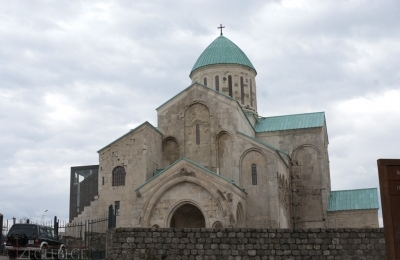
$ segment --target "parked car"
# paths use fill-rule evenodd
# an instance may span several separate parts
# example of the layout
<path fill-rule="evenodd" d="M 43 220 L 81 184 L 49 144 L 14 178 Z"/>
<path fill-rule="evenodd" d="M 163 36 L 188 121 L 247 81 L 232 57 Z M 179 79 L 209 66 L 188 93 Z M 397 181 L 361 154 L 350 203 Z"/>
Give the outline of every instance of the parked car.
<path fill-rule="evenodd" d="M 66 247 L 55 233 L 53 228 L 36 224 L 14 224 L 9 231 L 6 237 L 6 243 L 5 248 L 10 259 L 14 259 L 21 256 L 28 257 L 32 259 L 44 259 L 48 258 L 54 259 L 53 257 L 60 259 L 66 259 Z"/>

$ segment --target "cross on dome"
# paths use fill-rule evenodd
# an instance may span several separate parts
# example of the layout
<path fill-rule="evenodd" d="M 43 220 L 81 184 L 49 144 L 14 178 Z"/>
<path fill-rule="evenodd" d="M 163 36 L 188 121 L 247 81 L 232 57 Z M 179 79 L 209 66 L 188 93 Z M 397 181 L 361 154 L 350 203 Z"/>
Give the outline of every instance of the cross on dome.
<path fill-rule="evenodd" d="M 221 30 L 220 36 L 221 35 L 222 37 L 223 34 L 222 29 L 226 27 L 224 25 L 223 27 L 221 23 L 219 27 L 216 27 Z"/>

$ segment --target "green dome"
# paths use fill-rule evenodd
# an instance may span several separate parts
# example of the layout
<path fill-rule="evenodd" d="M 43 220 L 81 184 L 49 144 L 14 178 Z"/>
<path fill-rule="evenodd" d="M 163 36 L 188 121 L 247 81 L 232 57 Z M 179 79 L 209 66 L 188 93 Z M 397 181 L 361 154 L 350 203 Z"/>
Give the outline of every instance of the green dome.
<path fill-rule="evenodd" d="M 210 44 L 203 52 L 197 60 L 192 69 L 190 75 L 196 70 L 202 67 L 210 65 L 219 64 L 237 64 L 241 65 L 246 66 L 256 71 L 254 67 L 248 58 L 245 54 L 240 48 L 227 38 L 221 35 Z"/>

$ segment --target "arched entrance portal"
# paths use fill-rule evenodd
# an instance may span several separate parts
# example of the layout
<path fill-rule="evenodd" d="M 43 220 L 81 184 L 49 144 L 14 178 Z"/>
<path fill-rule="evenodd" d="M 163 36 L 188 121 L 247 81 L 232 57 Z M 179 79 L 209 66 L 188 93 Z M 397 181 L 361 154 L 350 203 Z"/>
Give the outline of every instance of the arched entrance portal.
<path fill-rule="evenodd" d="M 185 204 L 181 206 L 174 212 L 170 222 L 170 227 L 173 228 L 205 228 L 205 220 L 204 216 L 200 210 L 195 206 L 191 204 Z"/>

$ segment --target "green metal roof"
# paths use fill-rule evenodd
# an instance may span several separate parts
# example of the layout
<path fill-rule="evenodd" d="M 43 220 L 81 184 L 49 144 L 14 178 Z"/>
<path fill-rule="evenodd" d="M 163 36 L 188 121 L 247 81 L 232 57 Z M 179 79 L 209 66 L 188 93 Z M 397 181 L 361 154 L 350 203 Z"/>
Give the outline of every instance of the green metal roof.
<path fill-rule="evenodd" d="M 255 132 L 264 132 L 284 130 L 298 129 L 318 127 L 323 127 L 325 123 L 325 116 L 324 112 L 318 112 L 312 113 L 289 115 L 270 117 L 259 118 L 255 126 Z"/>
<path fill-rule="evenodd" d="M 329 204 L 328 211 L 338 211 L 351 210 L 374 209 L 379 209 L 378 197 L 378 193 L 377 188 L 371 188 L 367 189 L 348 190 L 336 191 L 331 191 L 329 200 Z"/>
<path fill-rule="evenodd" d="M 236 64 L 243 65 L 255 70 L 254 66 L 252 64 L 248 58 L 245 54 L 240 48 L 227 38 L 221 35 L 210 44 L 203 52 L 197 60 L 192 69 L 191 73 L 199 68 L 209 65 L 220 64 Z"/>

